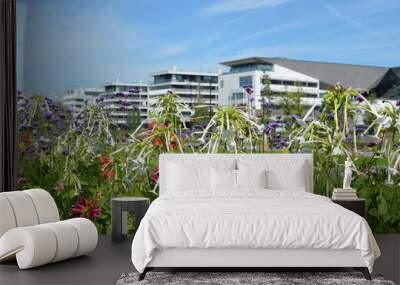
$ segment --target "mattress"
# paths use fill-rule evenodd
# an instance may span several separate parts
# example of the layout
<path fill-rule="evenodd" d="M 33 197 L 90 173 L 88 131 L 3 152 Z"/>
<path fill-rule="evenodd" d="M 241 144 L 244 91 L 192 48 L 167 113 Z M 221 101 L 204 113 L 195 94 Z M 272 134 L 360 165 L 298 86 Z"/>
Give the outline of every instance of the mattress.
<path fill-rule="evenodd" d="M 157 251 L 169 249 L 293 249 L 310 250 L 314 249 L 333 250 L 359 250 L 362 259 L 371 272 L 374 260 L 381 254 L 367 222 L 360 216 L 332 202 L 328 198 L 311 193 L 296 191 L 284 191 L 260 189 L 243 189 L 239 191 L 221 191 L 217 193 L 197 190 L 166 193 L 154 201 L 140 224 L 132 244 L 132 261 L 136 269 L 141 272 L 151 263 Z"/>

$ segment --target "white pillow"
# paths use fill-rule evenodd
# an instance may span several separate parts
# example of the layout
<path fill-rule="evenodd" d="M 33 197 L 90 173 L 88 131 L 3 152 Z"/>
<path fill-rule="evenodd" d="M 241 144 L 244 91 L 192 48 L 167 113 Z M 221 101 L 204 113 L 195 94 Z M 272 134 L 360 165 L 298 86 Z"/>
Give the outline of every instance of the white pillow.
<path fill-rule="evenodd" d="M 237 182 L 237 186 L 239 189 L 242 188 L 266 188 L 268 187 L 267 180 L 267 173 L 266 169 L 261 169 L 263 170 L 236 170 Z"/>
<path fill-rule="evenodd" d="M 199 190 L 203 189 L 210 190 L 212 186 L 211 183 L 211 167 L 192 165 L 178 164 L 169 162 L 167 166 L 168 168 L 167 172 L 168 174 L 167 182 L 167 186 L 168 191 L 176 191 Z"/>
<path fill-rule="evenodd" d="M 236 174 L 236 170 L 230 169 L 224 169 L 212 167 L 212 172 L 211 170 L 212 176 L 212 186 L 213 190 L 236 190 L 237 188 Z"/>
<path fill-rule="evenodd" d="M 301 191 L 306 192 L 308 187 L 308 174 L 306 169 L 307 165 L 306 163 L 294 163 L 286 166 L 288 168 L 280 168 L 268 169 L 267 173 L 268 189 L 280 190 L 295 191 Z"/>
<path fill-rule="evenodd" d="M 262 158 L 247 160 L 238 160 L 238 169 L 241 170 L 254 171 L 262 169 L 266 169 L 267 188 L 273 190 L 303 191 L 307 191 L 312 183 L 310 180 L 310 171 L 311 171 L 308 160 L 302 161 L 297 161 L 284 159 L 280 159 L 278 157 L 274 159 L 268 159 Z"/>

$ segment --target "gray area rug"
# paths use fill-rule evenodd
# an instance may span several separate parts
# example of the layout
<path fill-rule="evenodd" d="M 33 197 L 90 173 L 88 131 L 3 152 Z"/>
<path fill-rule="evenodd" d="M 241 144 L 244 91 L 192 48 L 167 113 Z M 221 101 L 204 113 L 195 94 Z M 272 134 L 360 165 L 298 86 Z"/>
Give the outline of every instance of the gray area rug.
<path fill-rule="evenodd" d="M 144 280 L 138 281 L 138 273 L 134 273 L 122 274 L 116 285 L 132 285 L 141 284 L 139 285 L 154 284 L 160 285 L 167 284 L 177 285 L 192 284 L 211 284 L 215 285 L 248 284 L 281 284 L 285 285 L 300 284 L 310 284 L 345 285 L 356 284 L 396 285 L 392 281 L 384 280 L 381 276 L 373 275 L 373 281 L 366 280 L 360 272 L 320 272 L 316 273 L 310 272 L 224 272 L 148 272 Z"/>

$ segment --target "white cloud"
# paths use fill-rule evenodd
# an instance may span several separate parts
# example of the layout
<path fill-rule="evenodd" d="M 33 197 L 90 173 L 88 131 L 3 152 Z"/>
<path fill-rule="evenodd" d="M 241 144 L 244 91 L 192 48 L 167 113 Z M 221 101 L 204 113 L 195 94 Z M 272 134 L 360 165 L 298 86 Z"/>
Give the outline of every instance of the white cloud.
<path fill-rule="evenodd" d="M 249 0 L 245 1 L 241 0 L 222 0 L 210 5 L 201 10 L 203 13 L 210 14 L 215 14 L 232 12 L 236 12 L 256 9 L 263 8 L 278 6 L 287 3 L 293 0 Z"/>

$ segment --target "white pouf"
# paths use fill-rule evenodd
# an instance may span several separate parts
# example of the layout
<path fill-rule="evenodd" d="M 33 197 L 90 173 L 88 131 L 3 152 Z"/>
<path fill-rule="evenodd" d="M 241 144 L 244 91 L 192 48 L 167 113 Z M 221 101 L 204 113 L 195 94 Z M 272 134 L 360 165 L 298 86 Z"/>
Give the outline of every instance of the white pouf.
<path fill-rule="evenodd" d="M 76 218 L 63 221 L 59 221 L 59 214 L 55 202 L 51 196 L 47 191 L 40 189 L 33 189 L 24 191 L 6 192 L 0 193 L 0 261 L 10 260 L 16 258 L 18 265 L 20 269 L 27 269 L 45 264 L 83 255 L 93 251 L 96 247 L 98 239 L 98 234 L 95 226 L 90 220 L 83 218 Z"/>

